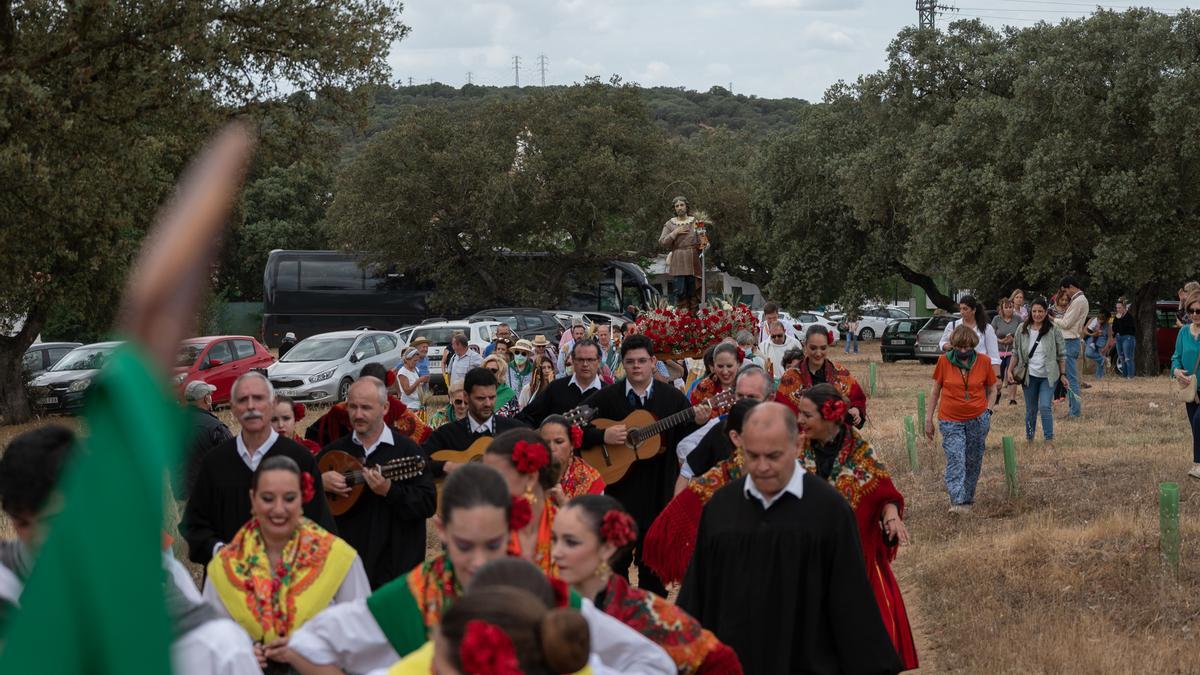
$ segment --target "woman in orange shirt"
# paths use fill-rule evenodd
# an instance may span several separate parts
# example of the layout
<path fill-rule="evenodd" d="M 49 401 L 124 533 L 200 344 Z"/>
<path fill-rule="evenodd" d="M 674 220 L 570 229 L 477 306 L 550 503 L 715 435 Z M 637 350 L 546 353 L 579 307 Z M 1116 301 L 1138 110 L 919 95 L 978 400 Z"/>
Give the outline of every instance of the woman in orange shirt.
<path fill-rule="evenodd" d="M 933 374 L 934 383 L 929 409 L 925 421 L 925 433 L 931 440 L 934 436 L 934 409 L 937 411 L 946 459 L 945 480 L 951 503 L 950 512 L 954 514 L 969 514 L 980 472 L 991 416 L 988 404 L 995 392 L 998 382 L 990 360 L 979 357 L 975 349 L 980 338 L 971 327 L 960 325 L 950 334 L 949 349 L 940 357 Z"/>

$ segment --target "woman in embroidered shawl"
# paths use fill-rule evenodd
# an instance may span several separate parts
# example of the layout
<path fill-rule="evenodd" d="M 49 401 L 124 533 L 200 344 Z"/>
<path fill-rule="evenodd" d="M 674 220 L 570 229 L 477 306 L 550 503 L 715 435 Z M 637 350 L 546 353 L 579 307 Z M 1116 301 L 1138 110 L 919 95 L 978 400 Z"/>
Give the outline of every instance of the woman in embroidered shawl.
<path fill-rule="evenodd" d="M 558 483 L 562 468 L 546 447 L 537 431 L 525 428 L 517 428 L 499 434 L 488 447 L 483 458 L 483 463 L 498 470 L 508 485 L 510 495 L 520 512 L 514 519 L 514 528 L 508 548 L 509 555 L 526 559 L 533 563 L 549 576 L 557 576 L 551 557 L 552 525 L 557 512 L 557 506 L 548 494 Z M 524 507 L 520 504 L 528 504 L 528 512 Z"/>
<path fill-rule="evenodd" d="M 447 609 L 459 598 L 478 570 L 489 562 L 506 556 L 510 538 L 510 518 L 513 501 L 504 478 L 496 470 L 478 463 L 468 463 L 450 475 L 443 484 L 439 514 L 434 518 L 443 551 L 406 574 L 379 588 L 365 600 L 329 608 L 299 630 L 291 641 L 291 650 L 305 660 L 296 666 L 302 673 L 323 672 L 320 668 L 334 666 L 349 672 L 361 673 L 387 668 L 426 643 L 430 629 L 438 624 Z"/>
<path fill-rule="evenodd" d="M 596 607 L 638 631 L 664 649 L 673 659 L 680 674 L 707 673 L 726 675 L 740 674 L 742 670 L 737 655 L 683 610 L 660 596 L 631 586 L 623 576 L 612 574 L 610 563 L 628 552 L 637 535 L 637 525 L 616 499 L 603 495 L 587 495 L 572 499 L 555 520 L 553 556 L 561 578 L 583 597 L 592 600 Z"/>
<path fill-rule="evenodd" d="M 855 513 L 869 578 L 885 625 L 906 670 L 918 668 L 917 655 L 902 596 L 890 564 L 895 557 L 898 545 L 908 543 L 909 535 L 902 519 L 904 499 L 894 485 L 889 473 L 851 423 L 845 398 L 830 384 L 821 384 L 805 391 L 799 401 L 798 421 L 804 433 L 800 460 L 805 469 L 830 482 L 848 501 Z"/>
<path fill-rule="evenodd" d="M 812 386 L 823 383 L 833 385 L 849 403 L 849 414 L 855 427 L 862 428 L 866 418 L 866 396 L 861 386 L 846 368 L 828 359 L 829 335 L 824 326 L 812 325 L 806 332 L 804 350 L 805 356 L 797 367 L 788 369 L 781 378 L 776 394 L 776 400 L 790 407 L 795 413 L 802 393 Z"/>
<path fill-rule="evenodd" d="M 733 388 L 735 379 L 742 362 L 742 358 L 737 344 L 728 342 L 722 342 L 713 349 L 712 360 L 712 372 L 697 383 L 690 396 L 690 401 L 693 406 L 697 405 L 711 398 L 721 391 Z M 714 419 L 727 411 L 713 408 L 711 415 Z"/>
<path fill-rule="evenodd" d="M 573 425 L 562 415 L 549 415 L 542 423 L 539 429 L 539 434 L 548 447 L 553 458 L 559 465 L 564 467 L 558 485 L 549 492 L 558 507 L 577 496 L 584 494 L 602 494 L 606 486 L 605 482 L 597 470 L 592 467 L 576 454 L 582 444 L 582 429 Z"/>
<path fill-rule="evenodd" d="M 281 456 L 264 459 L 256 471 L 251 492 L 252 518 L 209 562 L 203 595 L 210 604 L 240 625 L 251 636 L 261 666 L 268 672 L 288 672 L 289 651 L 288 642 L 294 632 L 328 606 L 364 598 L 371 592 L 362 562 L 351 546 L 302 516 L 302 504 L 313 498 L 315 488 L 291 458 Z"/>

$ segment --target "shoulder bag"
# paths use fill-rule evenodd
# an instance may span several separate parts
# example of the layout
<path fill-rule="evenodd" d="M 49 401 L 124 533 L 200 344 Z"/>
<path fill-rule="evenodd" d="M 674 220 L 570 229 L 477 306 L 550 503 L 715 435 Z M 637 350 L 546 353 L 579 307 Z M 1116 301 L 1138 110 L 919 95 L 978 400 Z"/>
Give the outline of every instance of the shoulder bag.
<path fill-rule="evenodd" d="M 1018 382 L 1023 383 L 1027 373 L 1029 362 L 1042 337 L 1040 333 L 1030 349 L 1024 362 L 1014 363 L 1009 366 L 1009 375 L 1014 383 Z"/>
<path fill-rule="evenodd" d="M 1198 355 L 1197 360 L 1191 371 L 1191 375 L 1186 383 L 1177 378 L 1172 378 L 1172 390 L 1176 399 L 1186 403 L 1196 403 L 1198 398 L 1196 378 L 1197 374 L 1197 368 L 1200 368 L 1200 355 Z M 1182 330 L 1187 330 L 1185 326 Z"/>

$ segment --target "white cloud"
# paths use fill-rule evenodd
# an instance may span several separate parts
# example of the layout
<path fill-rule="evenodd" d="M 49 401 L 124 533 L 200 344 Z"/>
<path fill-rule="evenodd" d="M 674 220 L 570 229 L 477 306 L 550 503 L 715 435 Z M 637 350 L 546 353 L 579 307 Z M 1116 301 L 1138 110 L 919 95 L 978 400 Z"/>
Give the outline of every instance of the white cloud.
<path fill-rule="evenodd" d="M 706 75 L 723 78 L 729 76 L 733 71 L 732 67 L 728 64 L 724 63 L 709 63 L 705 68 Z"/>
<path fill-rule="evenodd" d="M 646 64 L 643 70 L 634 72 L 631 79 L 641 85 L 646 86 L 667 85 L 671 84 L 667 78 L 671 71 L 671 67 L 667 64 L 660 61 L 652 61 Z"/>
<path fill-rule="evenodd" d="M 772 10 L 811 11 L 848 11 L 861 8 L 864 0 L 748 0 L 746 4 L 752 8 Z"/>
<path fill-rule="evenodd" d="M 797 46 L 803 49 L 815 49 L 833 51 L 851 51 L 859 49 L 860 37 L 857 31 L 840 25 L 822 21 L 814 21 L 806 26 L 800 32 Z"/>

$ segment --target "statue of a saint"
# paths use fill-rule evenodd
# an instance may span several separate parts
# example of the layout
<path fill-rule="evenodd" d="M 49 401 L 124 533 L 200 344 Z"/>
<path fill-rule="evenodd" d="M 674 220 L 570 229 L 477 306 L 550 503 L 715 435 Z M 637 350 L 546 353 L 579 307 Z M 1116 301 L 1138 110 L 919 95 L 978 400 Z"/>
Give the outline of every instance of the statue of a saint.
<path fill-rule="evenodd" d="M 694 311 L 699 307 L 701 300 L 700 296 L 702 284 L 703 266 L 700 255 L 709 244 L 705 223 L 693 216 L 688 201 L 682 195 L 672 201 L 674 216 L 665 223 L 659 238 L 659 244 L 670 250 L 667 261 L 668 274 L 672 276 L 672 291 L 676 306 Z"/>

